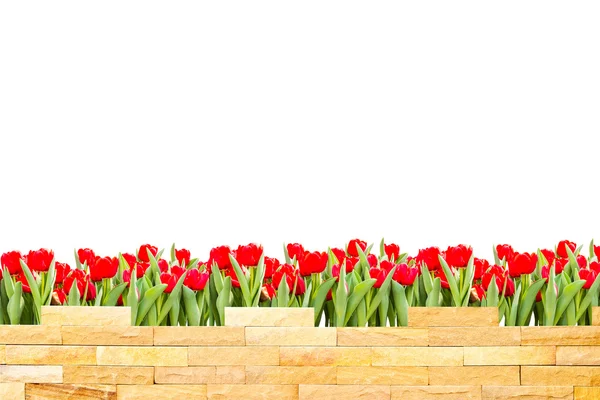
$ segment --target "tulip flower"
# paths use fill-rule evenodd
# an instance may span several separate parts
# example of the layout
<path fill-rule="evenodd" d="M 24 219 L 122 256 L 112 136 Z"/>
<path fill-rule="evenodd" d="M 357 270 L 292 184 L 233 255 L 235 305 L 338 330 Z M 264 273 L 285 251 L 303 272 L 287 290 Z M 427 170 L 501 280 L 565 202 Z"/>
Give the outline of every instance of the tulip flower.
<path fill-rule="evenodd" d="M 301 277 L 302 276 L 309 276 L 314 273 L 318 274 L 323 272 L 327 266 L 328 257 L 326 253 L 322 252 L 305 252 L 304 257 L 300 259 L 298 264 Z"/>
<path fill-rule="evenodd" d="M 86 249 L 78 249 L 77 251 L 77 255 L 81 264 L 85 264 L 89 267 L 93 265 L 96 259 L 96 255 L 95 255 L 94 251 L 88 248 L 84 248 Z"/>
<path fill-rule="evenodd" d="M 399 245 L 392 243 L 388 245 L 384 244 L 384 251 L 389 260 L 393 262 L 399 257 L 400 253 L 400 249 Z"/>
<path fill-rule="evenodd" d="M 296 260 L 300 260 L 304 255 L 305 251 L 303 246 L 301 244 L 295 243 L 289 243 L 291 244 L 287 244 L 286 248 L 287 248 L 288 255 L 291 259 L 295 258 Z"/>
<path fill-rule="evenodd" d="M 556 251 L 558 256 L 563 258 L 567 258 L 568 257 L 568 253 L 566 249 L 567 247 L 572 251 L 570 252 L 575 252 L 576 248 L 577 247 L 575 243 L 567 240 L 562 240 L 564 241 L 560 241 L 557 247 Z"/>
<path fill-rule="evenodd" d="M 12 251 L 2 254 L 0 260 L 2 268 L 7 268 L 10 275 L 15 275 L 21 273 L 22 269 L 20 264 L 20 260 L 25 260 L 25 257 L 18 251 Z"/>
<path fill-rule="evenodd" d="M 263 247 L 258 245 L 251 243 L 245 246 L 239 246 L 235 252 L 235 257 L 240 265 L 244 265 L 248 267 L 257 267 L 258 263 L 263 252 Z"/>
<path fill-rule="evenodd" d="M 349 242 L 347 249 L 347 253 L 351 256 L 353 257 L 357 257 L 359 256 L 357 248 L 357 246 L 360 247 L 363 252 L 365 251 L 367 247 L 367 243 L 364 241 L 358 239 L 354 239 Z"/>
<path fill-rule="evenodd" d="M 90 279 L 94 282 L 102 281 L 102 279 L 107 278 L 113 278 L 116 274 L 118 269 L 119 263 L 117 257 L 100 257 L 96 256 L 96 258 L 92 265 L 89 266 Z"/>
<path fill-rule="evenodd" d="M 417 262 L 420 264 L 426 264 L 429 271 L 441 269 L 441 265 L 438 257 L 441 253 L 438 247 L 430 247 L 423 249 L 419 250 L 417 257 Z"/>
<path fill-rule="evenodd" d="M 175 255 L 178 262 L 180 266 L 185 266 L 189 263 L 191 255 L 190 251 L 186 249 L 181 249 L 177 250 L 176 248 L 175 253 Z"/>
<path fill-rule="evenodd" d="M 204 290 L 205 287 L 209 279 L 209 274 L 206 272 L 201 272 L 197 269 L 193 269 L 189 270 L 184 280 L 184 285 L 189 288 L 195 291 Z"/>
<path fill-rule="evenodd" d="M 513 258 L 508 264 L 509 269 L 509 273 L 511 277 L 518 277 L 524 274 L 531 274 L 535 270 L 537 262 L 537 255 L 533 253 L 515 253 Z"/>
<path fill-rule="evenodd" d="M 47 272 L 54 257 L 53 251 L 41 248 L 37 251 L 30 251 L 27 255 L 27 265 L 32 271 L 43 272 Z"/>
<path fill-rule="evenodd" d="M 397 265 L 392 279 L 397 282 L 405 286 L 409 286 L 413 284 L 419 272 L 418 268 L 409 267 L 407 264 L 404 263 Z"/>
<path fill-rule="evenodd" d="M 505 244 L 501 244 L 496 246 L 496 250 L 499 260 L 502 260 L 511 261 L 515 253 L 512 246 Z"/>
<path fill-rule="evenodd" d="M 448 264 L 453 267 L 458 268 L 464 268 L 466 267 L 473 252 L 472 247 L 459 244 L 458 246 L 450 247 L 446 250 L 446 254 L 445 258 Z"/>
<path fill-rule="evenodd" d="M 148 254 L 148 250 L 155 258 L 158 252 L 158 251 L 157 247 L 147 244 L 143 244 L 145 245 L 140 246 L 138 253 L 138 257 L 141 261 L 148 262 L 150 261 Z"/>
<path fill-rule="evenodd" d="M 221 270 L 227 269 L 232 267 L 231 262 L 229 258 L 231 251 L 228 246 L 219 246 L 211 249 L 210 254 L 210 258 L 209 263 L 212 267 L 213 262 L 217 264 L 218 268 Z"/>

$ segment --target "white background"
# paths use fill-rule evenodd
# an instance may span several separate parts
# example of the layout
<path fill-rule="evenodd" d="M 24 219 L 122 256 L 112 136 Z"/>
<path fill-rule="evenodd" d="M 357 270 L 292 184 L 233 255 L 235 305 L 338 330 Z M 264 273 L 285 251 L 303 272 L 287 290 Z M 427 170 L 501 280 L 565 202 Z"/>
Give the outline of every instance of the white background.
<path fill-rule="evenodd" d="M 282 258 L 282 242 L 300 242 L 312 250 L 341 245 L 355 236 L 377 244 L 382 236 L 414 254 L 420 247 L 472 243 L 476 255 L 492 259 L 491 244 L 509 242 L 521 251 L 550 247 L 567 238 L 586 245 L 594 236 L 600 240 L 598 174 L 600 113 L 600 3 L 594 1 L 428 1 L 392 2 L 322 1 L 78 1 L 2 1 L 0 5 L 0 250 L 54 248 L 59 260 L 73 263 L 72 248 L 91 247 L 104 256 L 131 250 L 148 242 L 167 249 L 174 241 L 204 260 L 213 245 L 262 242 L 268 255 Z"/>

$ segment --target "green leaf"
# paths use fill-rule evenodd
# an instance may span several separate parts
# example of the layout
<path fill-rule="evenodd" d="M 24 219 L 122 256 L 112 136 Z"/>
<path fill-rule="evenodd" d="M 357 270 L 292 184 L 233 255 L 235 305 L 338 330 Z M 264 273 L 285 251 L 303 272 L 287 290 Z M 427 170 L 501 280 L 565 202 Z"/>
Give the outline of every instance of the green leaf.
<path fill-rule="evenodd" d="M 277 290 L 277 295 L 278 307 L 287 307 L 289 300 L 289 288 L 286 281 L 287 281 L 286 276 L 284 275 L 281 280 Z"/>
<path fill-rule="evenodd" d="M 492 276 L 486 295 L 486 306 L 488 306 L 497 307 L 499 302 L 499 293 L 498 288 L 496 282 L 495 276 Z"/>
<path fill-rule="evenodd" d="M 408 326 L 408 303 L 406 294 L 406 290 L 404 286 L 395 281 L 392 281 L 392 295 L 396 312 L 398 319 L 398 326 Z"/>
<path fill-rule="evenodd" d="M 229 253 L 229 258 L 241 288 L 245 306 L 252 306 L 252 300 L 250 292 L 248 280 L 246 276 L 243 272 L 236 259 Z"/>
<path fill-rule="evenodd" d="M 345 319 L 347 304 L 347 297 L 348 295 L 346 291 L 346 279 L 345 265 L 342 265 L 340 269 L 339 281 L 335 292 L 335 296 L 333 297 L 336 315 L 336 327 L 343 327 L 345 323 Z"/>
<path fill-rule="evenodd" d="M 225 307 L 228 307 L 230 304 L 230 297 L 232 284 L 231 277 L 227 276 L 223 281 L 223 288 L 219 293 L 217 297 L 216 303 L 217 313 L 218 311 L 220 325 L 225 326 Z"/>
<path fill-rule="evenodd" d="M 424 262 L 421 266 L 421 275 L 423 279 L 423 282 L 426 293 L 429 294 L 433 289 L 433 281 L 430 273 L 425 263 Z"/>
<path fill-rule="evenodd" d="M 77 282 L 78 281 L 74 280 L 70 289 L 68 296 L 67 302 L 68 306 L 80 306 L 80 294 L 77 286 Z"/>
<path fill-rule="evenodd" d="M 117 303 L 119 298 L 122 294 L 127 286 L 127 282 L 124 282 L 114 287 L 108 294 L 105 299 L 103 303 L 103 306 L 116 306 Z M 135 271 L 134 270 L 133 275 L 135 275 Z"/>
<path fill-rule="evenodd" d="M 394 273 L 397 267 L 393 267 L 389 272 L 377 293 L 368 306 L 367 311 L 367 319 L 370 319 L 379 306 L 384 296 L 388 296 L 390 289 L 391 281 Z"/>
<path fill-rule="evenodd" d="M 14 284 L 10 275 L 8 268 L 2 268 L 0 267 L 2 270 L 2 277 L 7 296 L 9 299 L 13 296 L 14 290 Z"/>
<path fill-rule="evenodd" d="M 495 245 L 493 245 L 493 252 L 495 263 L 495 265 L 501 265 L 501 262 L 498 256 L 497 249 Z"/>
<path fill-rule="evenodd" d="M 284 256 L 285 256 L 286 264 L 292 264 L 292 262 L 289 256 L 288 249 L 287 251 L 287 246 L 284 242 L 283 244 Z"/>
<path fill-rule="evenodd" d="M 17 282 L 14 286 L 14 291 L 8 302 L 7 309 L 8 314 L 11 325 L 16 325 L 20 324 L 21 317 L 22 313 L 22 309 L 21 305 L 22 301 L 22 282 Z"/>
<path fill-rule="evenodd" d="M 54 256 L 51 262 L 49 269 L 45 277 L 46 281 L 45 282 L 44 292 L 41 297 L 42 305 L 50 305 L 51 301 L 52 292 L 54 288 L 55 278 L 56 278 L 55 261 Z"/>
<path fill-rule="evenodd" d="M 555 279 L 555 267 L 551 265 L 550 269 L 547 288 L 546 289 L 545 296 L 543 296 L 544 315 L 545 321 L 545 326 L 553 326 L 555 318 L 557 302 L 555 289 L 554 285 Z"/>
<path fill-rule="evenodd" d="M 385 253 L 384 238 L 382 238 L 380 244 L 379 248 L 380 252 L 380 258 L 383 259 L 383 258 L 386 254 Z M 396 260 L 390 260 L 389 261 L 393 262 Z"/>
<path fill-rule="evenodd" d="M 598 275 L 592 285 L 579 305 L 579 309 L 577 310 L 576 319 L 579 320 L 585 313 L 591 304 L 593 298 L 598 299 L 598 293 L 600 286 L 600 275 Z"/>
<path fill-rule="evenodd" d="M 460 307 L 462 304 L 459 289 L 455 277 L 447 263 L 441 255 L 438 255 L 438 258 L 442 267 L 444 273 L 447 279 L 450 289 L 454 303 L 454 305 Z"/>
<path fill-rule="evenodd" d="M 471 255 L 464 273 L 465 277 L 463 282 L 463 286 L 460 288 L 460 292 L 461 304 L 463 307 L 467 307 L 469 302 L 470 296 L 470 292 L 474 276 L 474 257 L 475 256 Z"/>
<path fill-rule="evenodd" d="M 327 294 L 336 282 L 335 278 L 329 278 L 322 283 L 318 288 L 315 294 L 315 297 L 313 305 L 315 312 L 315 323 L 320 316 L 323 309 L 323 306 L 325 302 Z"/>
<path fill-rule="evenodd" d="M 148 289 L 144 294 L 139 303 L 138 308 L 138 312 L 135 325 L 139 326 L 144 319 L 149 313 L 150 309 L 168 286 L 167 284 L 159 284 L 155 286 Z"/>
<path fill-rule="evenodd" d="M 138 299 L 136 291 L 137 287 L 137 273 L 135 269 L 131 273 L 130 281 L 129 290 L 127 297 L 127 304 L 131 309 L 131 325 L 134 326 L 136 325 L 138 308 Z"/>
<path fill-rule="evenodd" d="M 529 320 L 531 316 L 532 309 L 536 299 L 537 294 L 545 283 L 545 279 L 540 279 L 530 285 L 526 291 L 523 299 L 520 305 L 518 313 L 517 322 L 517 326 L 526 326 L 529 324 Z"/>
<path fill-rule="evenodd" d="M 253 285 L 251 294 L 252 300 L 252 306 L 257 307 L 260 300 L 260 296 L 265 274 L 264 253 L 262 253 L 257 266 L 256 267 L 256 271 L 255 279 Z"/>
<path fill-rule="evenodd" d="M 74 255 L 76 263 L 76 268 L 80 270 L 84 268 L 83 267 L 80 261 L 77 251 L 77 249 L 74 249 Z"/>
<path fill-rule="evenodd" d="M 212 278 L 211 281 L 214 282 L 215 288 L 217 293 L 219 293 L 222 291 L 224 284 L 224 279 L 220 272 L 220 271 L 217 264 L 213 260 L 213 264 L 211 268 L 211 274 Z"/>
<path fill-rule="evenodd" d="M 429 307 L 436 307 L 440 306 L 440 302 L 441 282 L 441 278 L 437 277 L 433 279 L 432 289 L 430 293 L 428 293 L 426 301 L 426 306 Z"/>
<path fill-rule="evenodd" d="M 582 288 L 586 282 L 585 280 L 578 280 L 567 285 L 564 289 L 562 294 L 558 299 L 555 317 L 554 318 L 554 325 L 556 325 L 568 306 L 575 296 Z"/>
<path fill-rule="evenodd" d="M 158 317 L 158 324 L 161 324 L 164 319 L 171 310 L 176 304 L 178 305 L 181 299 L 181 294 L 183 283 L 187 274 L 187 271 L 181 275 L 172 291 L 169 295 L 167 301 L 163 304 Z M 177 318 L 174 319 L 177 320 Z"/>
<path fill-rule="evenodd" d="M 520 295 L 522 287 L 519 285 L 516 289 L 513 297 L 509 315 L 507 317 L 506 322 L 506 326 L 515 326 L 516 324 L 517 314 L 518 314 L 519 306 Z"/>
<path fill-rule="evenodd" d="M 346 314 L 344 320 L 344 324 L 348 324 L 347 323 L 352 315 L 356 310 L 359 305 L 363 300 L 366 295 L 371 289 L 376 282 L 376 279 L 371 279 L 358 283 L 348 298 Z"/>
<path fill-rule="evenodd" d="M 174 263 L 176 260 L 175 243 L 173 243 L 170 250 L 170 255 L 171 263 Z"/>

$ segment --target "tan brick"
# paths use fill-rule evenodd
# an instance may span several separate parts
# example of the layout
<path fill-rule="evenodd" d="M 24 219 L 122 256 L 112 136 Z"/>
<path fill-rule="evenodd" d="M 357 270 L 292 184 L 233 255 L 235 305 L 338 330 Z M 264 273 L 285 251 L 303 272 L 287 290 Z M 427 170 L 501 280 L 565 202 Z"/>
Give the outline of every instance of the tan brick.
<path fill-rule="evenodd" d="M 455 385 L 460 386 L 468 383 L 471 385 L 520 385 L 520 379 L 519 366 L 465 366 L 461 367 L 429 367 L 429 385 Z"/>
<path fill-rule="evenodd" d="M 49 400 L 53 399 L 57 400 L 70 399 L 93 400 L 116 400 L 116 385 L 89 385 L 67 384 L 30 383 L 25 385 L 25 391 L 27 400 Z"/>
<path fill-rule="evenodd" d="M 225 326 L 252 326 L 273 327 L 277 326 L 304 327 L 314 327 L 314 308 L 291 308 L 241 307 L 225 307 Z"/>
<path fill-rule="evenodd" d="M 207 396 L 206 385 L 117 385 L 117 400 L 137 400 L 160 399 L 174 399 L 176 398 L 188 400 L 206 400 Z"/>
<path fill-rule="evenodd" d="M 245 366 L 217 366 L 216 371 L 215 384 L 242 384 L 246 383 Z"/>
<path fill-rule="evenodd" d="M 63 383 L 63 366 L 44 366 L 0 365 L 0 382 L 11 382 L 34 383 Z"/>
<path fill-rule="evenodd" d="M 61 328 L 63 344 L 84 345 L 148 345 L 153 346 L 153 327 L 112 326 L 65 326 Z"/>
<path fill-rule="evenodd" d="M 372 365 L 377 366 L 459 366 L 463 365 L 463 347 L 376 347 L 372 349 Z"/>
<path fill-rule="evenodd" d="M 427 367 L 337 367 L 337 384 L 343 384 L 382 385 L 428 385 L 428 371 Z"/>
<path fill-rule="evenodd" d="M 570 366 L 521 366 L 521 384 L 527 386 L 591 386 L 600 385 L 600 367 Z"/>
<path fill-rule="evenodd" d="M 429 345 L 433 346 L 519 346 L 521 342 L 521 331 L 519 327 L 502 327 L 495 326 L 491 327 L 429 327 Z"/>
<path fill-rule="evenodd" d="M 569 400 L 573 399 L 573 386 L 482 386 L 482 399 L 487 400 L 513 400 L 517 399 L 538 400 Z"/>
<path fill-rule="evenodd" d="M 246 345 L 253 346 L 277 345 L 278 346 L 336 346 L 337 340 L 336 328 L 314 327 L 247 327 L 245 333 L 246 341 Z"/>
<path fill-rule="evenodd" d="M 110 384 L 138 384 L 142 385 L 154 383 L 154 368 L 150 367 L 134 367 L 112 366 L 63 366 L 63 375 L 64 383 Z"/>
<path fill-rule="evenodd" d="M 336 384 L 336 367 L 291 366 L 246 366 L 246 383 L 251 384 Z"/>
<path fill-rule="evenodd" d="M 574 400 L 600 400 L 600 387 L 574 387 Z"/>
<path fill-rule="evenodd" d="M 590 326 L 561 326 L 539 327 L 522 327 L 522 341 L 521 345 L 600 345 L 600 327 Z"/>
<path fill-rule="evenodd" d="M 596 306 L 597 307 L 592 307 L 592 324 L 590 325 L 596 326 L 600 326 L 600 307 Z"/>
<path fill-rule="evenodd" d="M 109 326 L 114 325 L 127 326 L 131 326 L 131 312 L 130 307 L 94 307 L 82 306 L 78 307 L 58 306 L 42 306 L 41 313 L 41 325 L 79 326 L 81 325 L 104 326 Z"/>
<path fill-rule="evenodd" d="M 234 385 L 216 384 L 214 385 L 207 385 L 208 400 L 218 400 L 239 399 L 250 400 L 259 399 L 270 400 L 274 399 L 283 400 L 298 400 L 298 385 Z"/>
<path fill-rule="evenodd" d="M 184 347 L 136 347 L 114 346 L 98 346 L 97 351 L 97 365 L 104 365 L 144 366 L 188 366 L 188 348 Z"/>
<path fill-rule="evenodd" d="M 5 345 L 0 345 L 0 364 L 6 364 L 5 347 Z"/>
<path fill-rule="evenodd" d="M 0 325 L 0 343 L 5 344 L 62 344 L 60 327 L 56 326 L 28 325 Z"/>
<path fill-rule="evenodd" d="M 556 362 L 556 346 L 504 346 L 500 347 L 464 347 L 464 365 L 554 365 Z"/>
<path fill-rule="evenodd" d="M 600 346 L 557 346 L 556 355 L 556 365 L 600 365 Z"/>
<path fill-rule="evenodd" d="M 245 346 L 244 327 L 200 326 L 202 327 L 154 327 L 154 344 L 170 346 L 174 345 L 183 346 Z"/>
<path fill-rule="evenodd" d="M 67 346 L 7 345 L 6 348 L 6 364 L 61 365 L 96 365 L 96 348 L 91 346 Z"/>
<path fill-rule="evenodd" d="M 212 366 L 208 367 L 155 367 L 155 377 L 154 381 L 158 384 L 202 384 L 215 383 L 216 367 Z"/>
<path fill-rule="evenodd" d="M 409 307 L 408 324 L 411 327 L 438 327 L 442 326 L 447 327 L 466 327 L 489 326 L 499 326 L 498 311 L 497 307 Z"/>
<path fill-rule="evenodd" d="M 281 366 L 367 366 L 371 365 L 371 348 L 330 347 L 280 347 L 279 360 Z"/>
<path fill-rule="evenodd" d="M 396 400 L 432 400 L 436 399 L 443 400 L 481 400 L 481 386 L 391 386 L 391 399 Z"/>
<path fill-rule="evenodd" d="M 299 385 L 299 400 L 324 400 L 337 399 L 352 400 L 356 399 L 383 400 L 390 400 L 390 386 L 364 385 Z"/>
<path fill-rule="evenodd" d="M 189 347 L 189 365 L 207 366 L 226 365 L 279 365 L 279 348 L 274 346 L 265 347 L 238 347 L 232 346 L 230 347 Z"/>
<path fill-rule="evenodd" d="M 428 328 L 412 328 L 402 327 L 398 328 L 386 327 L 366 327 L 364 328 L 337 328 L 337 334 L 338 346 L 359 346 L 376 347 L 381 346 L 385 347 L 402 346 L 428 346 Z"/>
<path fill-rule="evenodd" d="M 20 382 L 12 382 L 10 383 L 0 383 L 0 394 L 1 394 L 0 398 L 9 400 L 25 400 L 25 384 Z"/>

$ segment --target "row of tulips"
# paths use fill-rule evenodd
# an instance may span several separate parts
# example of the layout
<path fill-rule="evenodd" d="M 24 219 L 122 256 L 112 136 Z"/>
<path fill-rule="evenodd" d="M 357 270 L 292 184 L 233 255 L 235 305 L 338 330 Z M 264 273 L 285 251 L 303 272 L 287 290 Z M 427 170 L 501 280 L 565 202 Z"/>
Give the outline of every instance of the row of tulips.
<path fill-rule="evenodd" d="M 252 307 L 314 307 L 316 326 L 407 326 L 408 306 L 498 307 L 500 319 L 508 326 L 539 325 L 587 325 L 591 323 L 591 307 L 598 305 L 600 286 L 600 247 L 590 243 L 588 258 L 581 254 L 581 247 L 570 241 L 562 241 L 552 250 L 542 249 L 532 253 L 518 253 L 509 245 L 494 246 L 494 264 L 484 259 L 475 258 L 471 247 L 464 245 L 452 246 L 443 251 L 436 247 L 421 249 L 415 257 L 400 252 L 400 246 L 381 241 L 377 255 L 363 240 L 353 239 L 343 248 L 330 248 L 327 252 L 309 251 L 298 243 L 283 245 L 285 261 L 265 256 L 262 246 L 252 243 L 235 249 L 225 246 L 213 247 L 206 263 L 191 257 L 190 251 L 172 246 L 168 259 L 155 246 L 143 245 L 134 254 L 123 253 L 115 257 L 97 255 L 90 249 L 75 250 L 75 267 L 56 261 L 52 250 L 42 249 L 25 253 L 11 251 L 1 255 L 0 300 L 0 324 L 39 324 L 42 305 L 131 306 L 133 325 L 223 325 L 225 308 L 229 306 Z"/>

